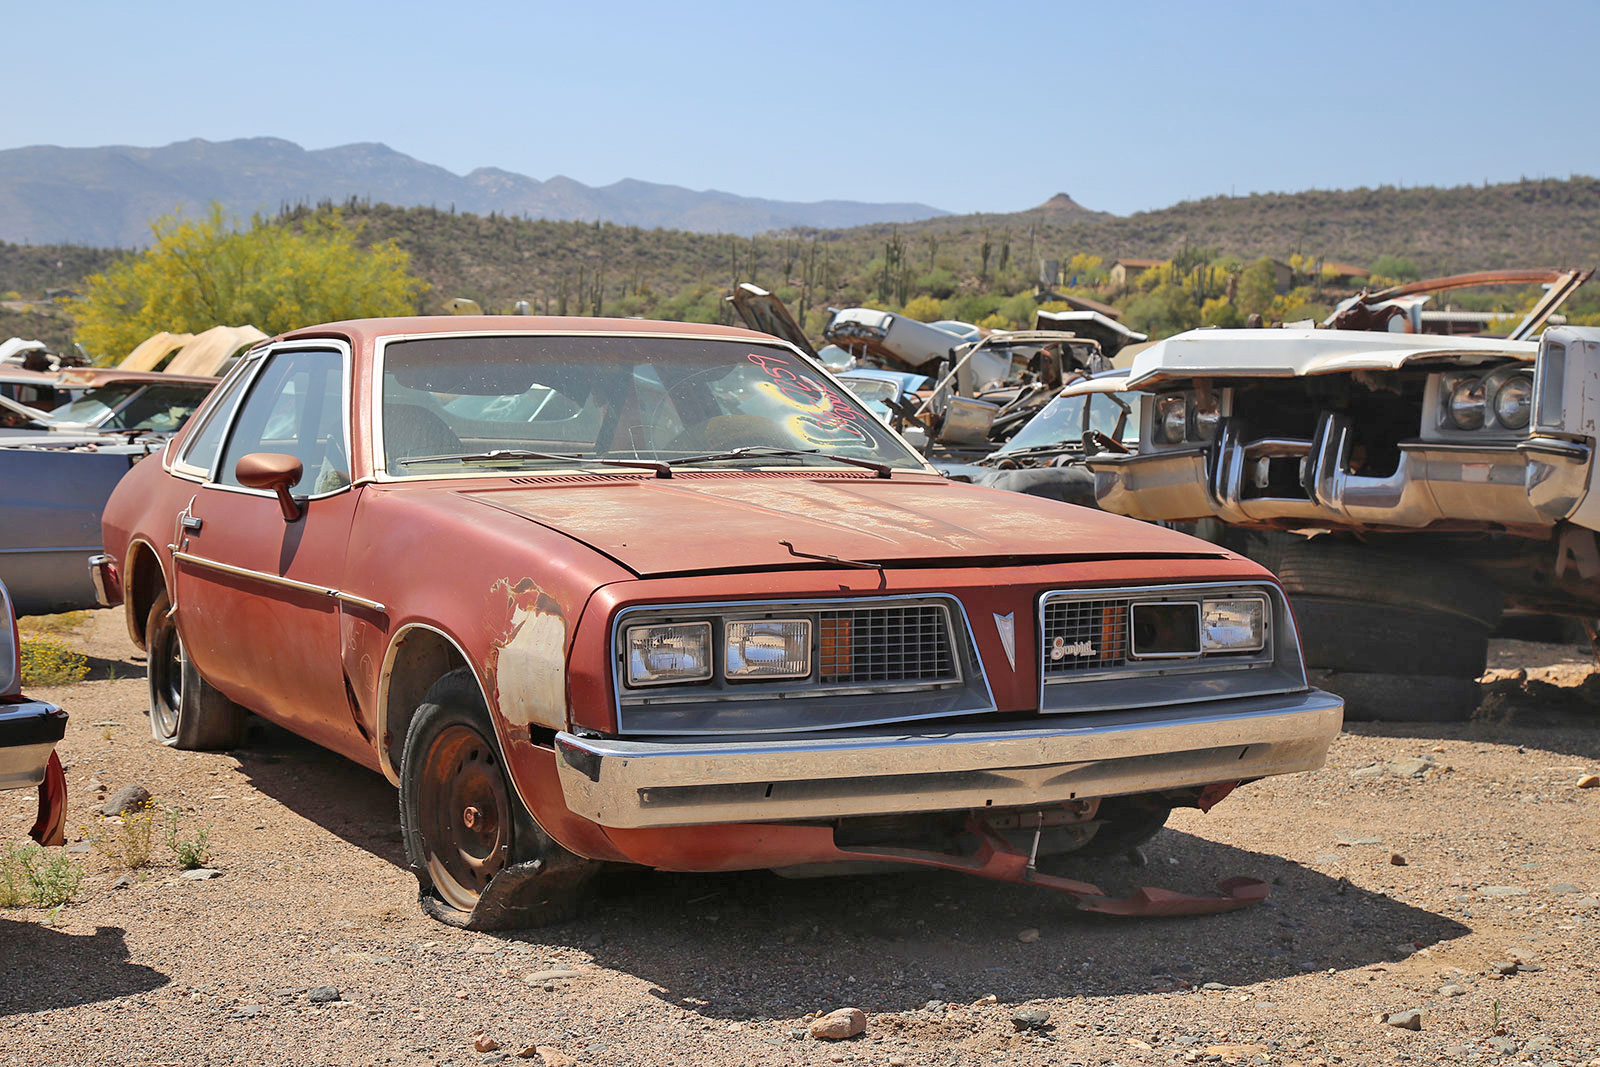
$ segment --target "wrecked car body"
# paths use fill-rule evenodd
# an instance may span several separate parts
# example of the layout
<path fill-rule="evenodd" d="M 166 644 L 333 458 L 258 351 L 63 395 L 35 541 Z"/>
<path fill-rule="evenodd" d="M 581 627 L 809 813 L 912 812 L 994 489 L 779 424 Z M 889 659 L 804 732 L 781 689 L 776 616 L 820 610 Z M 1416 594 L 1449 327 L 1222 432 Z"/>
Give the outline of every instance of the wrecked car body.
<path fill-rule="evenodd" d="M 64 827 L 67 797 L 64 770 L 54 748 L 64 736 L 68 716 L 57 705 L 27 697 L 21 691 L 20 643 L 14 608 L 5 584 L 0 581 L 0 789 L 32 788 L 38 790 L 38 815 L 28 834 L 41 845 L 64 845 Z"/>
<path fill-rule="evenodd" d="M 74 367 L 53 376 L 63 390 L 72 389 L 77 395 L 45 413 L 0 399 L 0 502 L 8 519 L 0 528 L 0 580 L 8 585 L 19 614 L 45 614 L 96 607 L 95 592 L 81 563 L 85 554 L 99 551 L 102 510 L 114 487 L 134 464 L 161 448 L 168 436 L 180 429 L 212 389 L 217 379 Z"/>
<path fill-rule="evenodd" d="M 1220 896 L 1113 899 L 1049 873 L 1049 856 L 1094 845 L 1121 850 L 1156 831 L 1173 805 L 1212 806 L 1240 782 L 1320 766 L 1342 719 L 1340 700 L 1306 685 L 1287 601 L 1270 573 L 1242 557 L 1155 526 L 946 481 L 800 350 L 761 333 L 694 324 L 595 319 L 438 317 L 339 323 L 297 331 L 252 350 L 160 459 L 138 464 L 111 497 L 95 579 L 150 657 L 151 727 L 157 741 L 180 748 L 231 747 L 253 711 L 385 775 L 399 788 L 403 841 L 431 915 L 476 927 L 537 924 L 570 916 L 604 863 L 682 871 L 790 869 L 869 862 L 941 868 L 1065 890 L 1090 910 L 1146 915 L 1240 907 L 1265 887 L 1225 886 Z M 294 419 L 273 418 L 289 379 L 303 383 Z"/>
<path fill-rule="evenodd" d="M 1600 501 L 1590 490 L 1599 412 L 1590 411 L 1600 370 L 1600 329 L 1552 326 L 1538 341 L 1327 329 L 1202 330 L 1171 337 L 1137 356 L 1127 385 L 1144 393 L 1138 454 L 1091 457 L 1098 504 L 1117 513 L 1163 522 L 1214 518 L 1231 527 L 1317 536 L 1278 539 L 1270 561 L 1295 596 L 1310 666 L 1332 672 L 1325 684 L 1371 696 L 1351 703 L 1353 715 L 1459 718 L 1471 712 L 1487 652 L 1487 635 L 1505 609 L 1593 618 L 1600 614 Z M 1411 613 L 1403 632 L 1369 644 L 1350 635 L 1372 631 L 1375 616 L 1393 621 L 1396 610 Z M 1399 688 L 1416 695 L 1416 709 L 1386 710 L 1377 694 Z"/>

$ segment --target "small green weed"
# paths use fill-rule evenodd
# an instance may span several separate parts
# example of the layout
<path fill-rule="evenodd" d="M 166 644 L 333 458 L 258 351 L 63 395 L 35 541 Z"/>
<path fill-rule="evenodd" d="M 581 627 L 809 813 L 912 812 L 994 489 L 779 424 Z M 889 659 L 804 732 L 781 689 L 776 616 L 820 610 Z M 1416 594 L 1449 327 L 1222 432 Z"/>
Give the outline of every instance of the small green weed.
<path fill-rule="evenodd" d="M 129 870 L 142 869 L 150 864 L 153 851 L 153 833 L 157 816 L 151 802 L 147 801 L 136 809 L 117 817 L 105 817 L 86 835 L 92 846 L 115 865 Z"/>
<path fill-rule="evenodd" d="M 172 807 L 167 810 L 167 844 L 181 868 L 188 870 L 206 866 L 210 860 L 209 846 L 210 824 L 201 825 L 191 837 L 183 837 L 180 828 L 182 814 L 179 808 Z"/>
<path fill-rule="evenodd" d="M 0 856 L 0 907 L 34 906 L 56 908 L 71 901 L 78 891 L 84 876 L 83 870 L 67 856 L 48 852 L 36 846 L 29 845 L 12 848 Z"/>
<path fill-rule="evenodd" d="M 23 684 L 31 686 L 54 686 L 74 684 L 83 680 L 89 669 L 85 656 L 53 638 L 40 637 L 22 640 L 20 651 L 21 675 Z"/>

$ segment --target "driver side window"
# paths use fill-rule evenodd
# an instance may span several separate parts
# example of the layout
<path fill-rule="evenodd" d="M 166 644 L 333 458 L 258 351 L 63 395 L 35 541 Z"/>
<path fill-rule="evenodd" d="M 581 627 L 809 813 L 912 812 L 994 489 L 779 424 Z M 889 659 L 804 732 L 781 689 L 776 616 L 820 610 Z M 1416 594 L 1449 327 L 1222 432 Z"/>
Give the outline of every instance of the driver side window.
<path fill-rule="evenodd" d="M 343 357 L 339 351 L 316 349 L 286 349 L 271 354 L 242 403 L 216 477 L 219 484 L 239 486 L 236 470 L 239 459 L 253 452 L 287 453 L 301 460 L 303 471 L 300 479 L 290 490 L 295 495 L 321 495 L 351 484 L 344 428 Z"/>

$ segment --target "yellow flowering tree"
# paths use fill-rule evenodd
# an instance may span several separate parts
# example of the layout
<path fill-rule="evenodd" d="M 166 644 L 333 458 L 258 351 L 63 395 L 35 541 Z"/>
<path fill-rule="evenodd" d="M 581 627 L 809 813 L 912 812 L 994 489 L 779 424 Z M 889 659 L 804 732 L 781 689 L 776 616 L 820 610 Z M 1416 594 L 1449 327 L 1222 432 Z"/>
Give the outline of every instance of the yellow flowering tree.
<path fill-rule="evenodd" d="M 226 216 L 218 203 L 204 218 L 165 217 L 152 225 L 156 242 L 143 253 L 120 260 L 104 272 L 86 278 L 84 296 L 73 305 L 79 343 L 102 359 L 115 362 L 148 336 L 159 331 L 198 332 L 217 325 L 253 325 L 271 335 L 310 324 L 352 318 L 415 313 L 427 284 L 410 273 L 410 256 L 391 241 L 363 248 L 336 217 L 315 217 L 297 231 L 255 215 L 247 227 Z"/>

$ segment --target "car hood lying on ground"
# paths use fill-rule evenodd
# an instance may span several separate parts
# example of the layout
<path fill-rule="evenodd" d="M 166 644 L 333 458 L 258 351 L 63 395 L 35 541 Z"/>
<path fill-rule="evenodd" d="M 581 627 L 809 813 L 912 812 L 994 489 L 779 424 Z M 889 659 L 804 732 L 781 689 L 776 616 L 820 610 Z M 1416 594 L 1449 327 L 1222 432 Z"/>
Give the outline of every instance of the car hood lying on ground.
<path fill-rule="evenodd" d="M 457 497 L 525 517 L 584 543 L 642 577 L 815 566 L 818 556 L 901 567 L 926 563 L 995 565 L 1010 561 L 1135 558 L 1207 558 L 1226 554 L 1214 546 L 1149 524 L 1045 500 L 925 478 L 723 472 L 709 475 L 674 475 L 673 479 L 603 477 L 578 485 L 556 481 L 511 488 L 455 489 Z"/>

